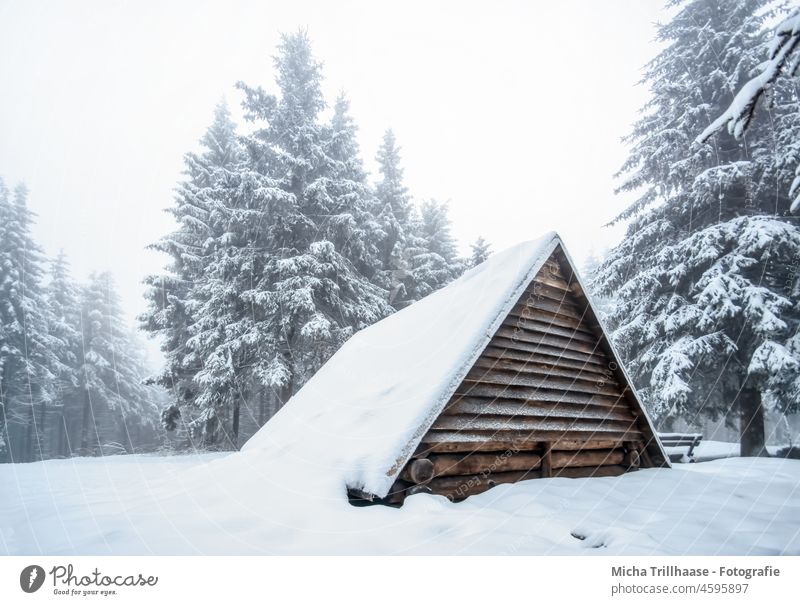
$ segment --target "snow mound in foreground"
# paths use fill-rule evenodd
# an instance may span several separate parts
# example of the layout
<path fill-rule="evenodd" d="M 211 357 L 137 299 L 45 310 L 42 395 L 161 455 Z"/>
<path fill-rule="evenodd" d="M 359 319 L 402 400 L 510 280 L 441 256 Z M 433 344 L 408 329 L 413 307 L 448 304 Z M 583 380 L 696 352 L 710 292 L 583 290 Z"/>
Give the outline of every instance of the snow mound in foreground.
<path fill-rule="evenodd" d="M 523 554 L 697 555 L 701 554 L 800 555 L 800 460 L 734 458 L 662 469 L 648 469 L 612 478 L 580 479 L 538 479 L 498 487 L 456 505 L 439 496 L 414 495 L 399 509 L 378 506 L 357 508 L 348 504 L 345 496 L 306 483 L 304 473 L 279 459 L 266 461 L 255 452 L 233 454 L 166 457 L 135 456 L 47 461 L 43 463 L 0 465 L 0 554 L 92 555 L 97 554 Z"/>

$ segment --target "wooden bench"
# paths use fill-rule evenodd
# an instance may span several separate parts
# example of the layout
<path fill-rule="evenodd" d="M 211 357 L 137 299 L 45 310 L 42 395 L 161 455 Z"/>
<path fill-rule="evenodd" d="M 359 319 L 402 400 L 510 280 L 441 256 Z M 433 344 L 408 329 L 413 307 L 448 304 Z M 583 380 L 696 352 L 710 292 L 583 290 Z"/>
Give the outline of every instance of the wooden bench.
<path fill-rule="evenodd" d="M 688 462 L 695 462 L 694 455 L 694 449 L 702 441 L 703 435 L 699 434 L 667 433 L 659 433 L 659 437 L 664 447 L 686 447 L 688 448 L 685 454 L 679 452 L 669 454 L 671 462 L 681 462 L 685 456 Z"/>

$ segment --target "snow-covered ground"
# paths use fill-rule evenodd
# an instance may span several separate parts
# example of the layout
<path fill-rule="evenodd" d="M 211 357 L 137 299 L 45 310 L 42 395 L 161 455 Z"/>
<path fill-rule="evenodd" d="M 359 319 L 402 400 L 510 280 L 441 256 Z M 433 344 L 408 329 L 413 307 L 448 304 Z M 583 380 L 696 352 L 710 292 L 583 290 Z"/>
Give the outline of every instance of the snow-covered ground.
<path fill-rule="evenodd" d="M 334 492 L 280 460 L 266 462 L 256 451 L 235 454 L 162 457 L 138 456 L 75 459 L 0 466 L 0 554 L 210 554 L 331 553 L 544 554 L 800 554 L 800 460 L 730 458 L 706 463 L 676 465 L 673 469 L 644 470 L 616 478 L 580 479 L 540 479 L 498 487 L 457 505 L 430 495 L 411 496 L 401 510 L 379 506 L 357 508 L 348 504 L 343 494 Z"/>

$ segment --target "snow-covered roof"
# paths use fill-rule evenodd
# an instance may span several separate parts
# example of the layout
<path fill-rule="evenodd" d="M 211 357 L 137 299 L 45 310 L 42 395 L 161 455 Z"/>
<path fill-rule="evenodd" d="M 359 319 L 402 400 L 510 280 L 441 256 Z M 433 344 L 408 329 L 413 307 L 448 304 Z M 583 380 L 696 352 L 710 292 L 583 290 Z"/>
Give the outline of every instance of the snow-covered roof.
<path fill-rule="evenodd" d="M 536 240 L 522 243 L 494 255 L 447 286 L 383 320 L 355 334 L 246 445 L 244 449 L 268 448 L 303 463 L 340 476 L 345 486 L 381 497 L 386 494 L 402 468 L 505 317 L 560 241 L 554 231 Z"/>

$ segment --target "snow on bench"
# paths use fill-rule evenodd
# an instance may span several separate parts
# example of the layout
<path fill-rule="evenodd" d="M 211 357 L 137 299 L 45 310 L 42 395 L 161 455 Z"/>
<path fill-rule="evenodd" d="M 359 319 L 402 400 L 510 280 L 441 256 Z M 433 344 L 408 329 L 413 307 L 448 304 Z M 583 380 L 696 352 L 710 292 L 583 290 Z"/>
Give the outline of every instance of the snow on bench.
<path fill-rule="evenodd" d="M 665 448 L 680 448 L 687 447 L 687 452 L 675 451 L 668 451 L 671 462 L 679 462 L 683 461 L 685 456 L 687 462 L 695 462 L 694 449 L 699 445 L 703 438 L 703 434 L 691 433 L 659 433 L 659 437 L 662 443 Z"/>

